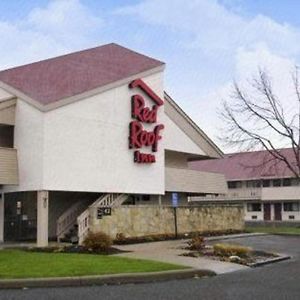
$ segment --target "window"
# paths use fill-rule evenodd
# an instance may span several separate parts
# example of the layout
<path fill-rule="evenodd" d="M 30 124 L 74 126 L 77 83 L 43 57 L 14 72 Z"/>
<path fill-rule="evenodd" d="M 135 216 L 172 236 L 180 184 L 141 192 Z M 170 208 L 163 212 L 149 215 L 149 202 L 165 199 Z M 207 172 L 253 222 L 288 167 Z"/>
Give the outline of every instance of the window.
<path fill-rule="evenodd" d="M 251 218 L 255 220 L 257 220 L 257 216 L 255 215 L 254 214 Z"/>
<path fill-rule="evenodd" d="M 247 211 L 250 212 L 254 212 L 261 211 L 261 204 L 259 203 L 248 203 L 247 206 Z"/>
<path fill-rule="evenodd" d="M 247 181 L 246 184 L 247 187 L 250 188 L 256 188 L 261 186 L 261 182 L 258 180 L 250 180 L 252 181 Z"/>
<path fill-rule="evenodd" d="M 284 178 L 283 181 L 283 186 L 291 186 L 291 179 L 289 178 Z"/>
<path fill-rule="evenodd" d="M 287 203 L 284 203 L 284 211 L 299 211 L 299 203 L 297 202 L 291 202 Z"/>
<path fill-rule="evenodd" d="M 265 187 L 270 187 L 270 180 L 263 180 L 262 184 L 264 188 Z"/>
<path fill-rule="evenodd" d="M 281 185 L 281 179 L 274 179 L 273 182 L 273 186 L 276 187 L 280 187 Z"/>
<path fill-rule="evenodd" d="M 289 215 L 289 219 L 292 220 L 296 219 L 295 218 L 295 216 L 293 215 Z"/>
<path fill-rule="evenodd" d="M 294 186 L 298 186 L 300 182 L 299 178 L 292 178 L 291 181 L 291 185 Z"/>
<path fill-rule="evenodd" d="M 228 184 L 228 188 L 231 189 L 241 188 L 242 186 L 242 182 L 240 181 L 229 181 Z"/>

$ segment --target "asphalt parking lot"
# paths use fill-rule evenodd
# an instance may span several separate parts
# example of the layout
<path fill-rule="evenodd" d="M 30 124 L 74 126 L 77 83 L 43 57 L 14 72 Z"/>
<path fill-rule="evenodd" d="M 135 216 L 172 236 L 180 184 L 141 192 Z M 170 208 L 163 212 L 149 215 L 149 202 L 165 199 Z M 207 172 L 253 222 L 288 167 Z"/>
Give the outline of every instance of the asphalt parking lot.
<path fill-rule="evenodd" d="M 274 236 L 268 235 L 262 236 L 242 238 L 231 240 L 226 240 L 226 242 L 233 242 L 245 245 L 250 246 L 256 249 L 277 252 L 291 255 L 292 259 L 285 261 L 252 269 L 238 271 L 221 275 L 211 278 L 183 280 L 143 284 L 135 284 L 115 286 L 84 287 L 72 288 L 57 288 L 14 290 L 0 290 L 0 299 L 20 299 L 24 300 L 45 299 L 63 299 L 67 300 L 82 299 L 86 300 L 105 299 L 171 299 L 223 299 L 227 300 L 241 299 L 245 300 L 250 299 L 267 299 L 278 300 L 282 299 L 289 300 L 300 299 L 300 237 L 284 236 Z"/>

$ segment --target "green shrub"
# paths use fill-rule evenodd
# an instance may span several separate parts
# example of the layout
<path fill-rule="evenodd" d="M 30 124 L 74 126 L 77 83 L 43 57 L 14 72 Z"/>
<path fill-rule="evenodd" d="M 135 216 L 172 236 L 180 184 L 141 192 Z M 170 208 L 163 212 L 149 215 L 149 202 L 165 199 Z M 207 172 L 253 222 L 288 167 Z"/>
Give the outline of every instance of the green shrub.
<path fill-rule="evenodd" d="M 107 252 L 110 248 L 112 244 L 112 239 L 106 233 L 102 232 L 97 232 L 95 233 L 89 232 L 83 242 L 83 246 L 88 249 L 93 251 L 94 252 Z"/>
<path fill-rule="evenodd" d="M 205 241 L 203 236 L 198 235 L 194 236 L 189 242 L 188 240 L 188 247 L 190 250 L 194 250 L 199 251 L 205 248 Z"/>
<path fill-rule="evenodd" d="M 126 237 L 124 233 L 117 233 L 116 235 L 115 242 L 120 243 L 125 242 L 126 241 Z"/>
<path fill-rule="evenodd" d="M 213 246 L 214 254 L 218 256 L 228 257 L 233 256 L 246 257 L 252 250 L 251 248 L 238 245 L 228 244 L 223 243 L 225 244 L 218 243 L 220 244 L 216 244 Z"/>

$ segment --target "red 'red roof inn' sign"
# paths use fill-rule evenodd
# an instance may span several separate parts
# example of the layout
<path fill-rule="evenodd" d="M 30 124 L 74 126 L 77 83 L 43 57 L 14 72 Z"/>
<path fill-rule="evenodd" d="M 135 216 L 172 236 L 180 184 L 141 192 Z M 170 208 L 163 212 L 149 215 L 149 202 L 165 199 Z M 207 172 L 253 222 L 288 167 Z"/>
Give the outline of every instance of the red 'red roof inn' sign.
<path fill-rule="evenodd" d="M 152 152 L 157 152 L 158 148 L 158 142 L 161 138 L 160 131 L 165 128 L 163 124 L 158 124 L 154 127 L 153 131 L 149 131 L 145 130 L 142 123 L 150 123 L 157 124 L 157 114 L 159 107 L 163 105 L 163 100 L 144 82 L 140 79 L 136 79 L 129 84 L 129 88 L 134 88 L 138 87 L 149 96 L 150 99 L 155 103 L 151 108 L 146 106 L 145 101 L 142 95 L 138 94 L 133 95 L 131 99 L 132 106 L 131 111 L 132 118 L 136 120 L 130 122 L 129 139 L 129 149 L 140 149 L 143 147 L 151 146 Z M 156 160 L 155 154 L 143 153 L 139 150 L 135 150 L 134 153 L 134 162 L 139 163 L 154 163 Z"/>

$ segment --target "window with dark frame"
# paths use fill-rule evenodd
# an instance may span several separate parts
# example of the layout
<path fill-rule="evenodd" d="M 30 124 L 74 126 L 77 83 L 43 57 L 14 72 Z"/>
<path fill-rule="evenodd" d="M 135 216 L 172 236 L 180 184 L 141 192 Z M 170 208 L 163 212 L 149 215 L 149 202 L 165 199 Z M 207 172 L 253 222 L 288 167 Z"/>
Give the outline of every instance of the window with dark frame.
<path fill-rule="evenodd" d="M 234 189 L 241 188 L 242 186 L 242 182 L 240 181 L 228 181 L 227 184 L 229 189 Z"/>
<path fill-rule="evenodd" d="M 250 212 L 256 212 L 261 211 L 262 208 L 261 203 L 248 203 L 247 206 L 247 211 Z"/>
<path fill-rule="evenodd" d="M 288 212 L 295 211 L 299 211 L 299 203 L 297 202 L 287 202 L 285 203 L 284 204 L 284 211 L 290 211 Z"/>
<path fill-rule="evenodd" d="M 291 178 L 284 178 L 283 181 L 283 186 L 291 186 Z"/>
<path fill-rule="evenodd" d="M 281 179 L 274 179 L 273 182 L 273 187 L 280 187 L 281 185 Z"/>

